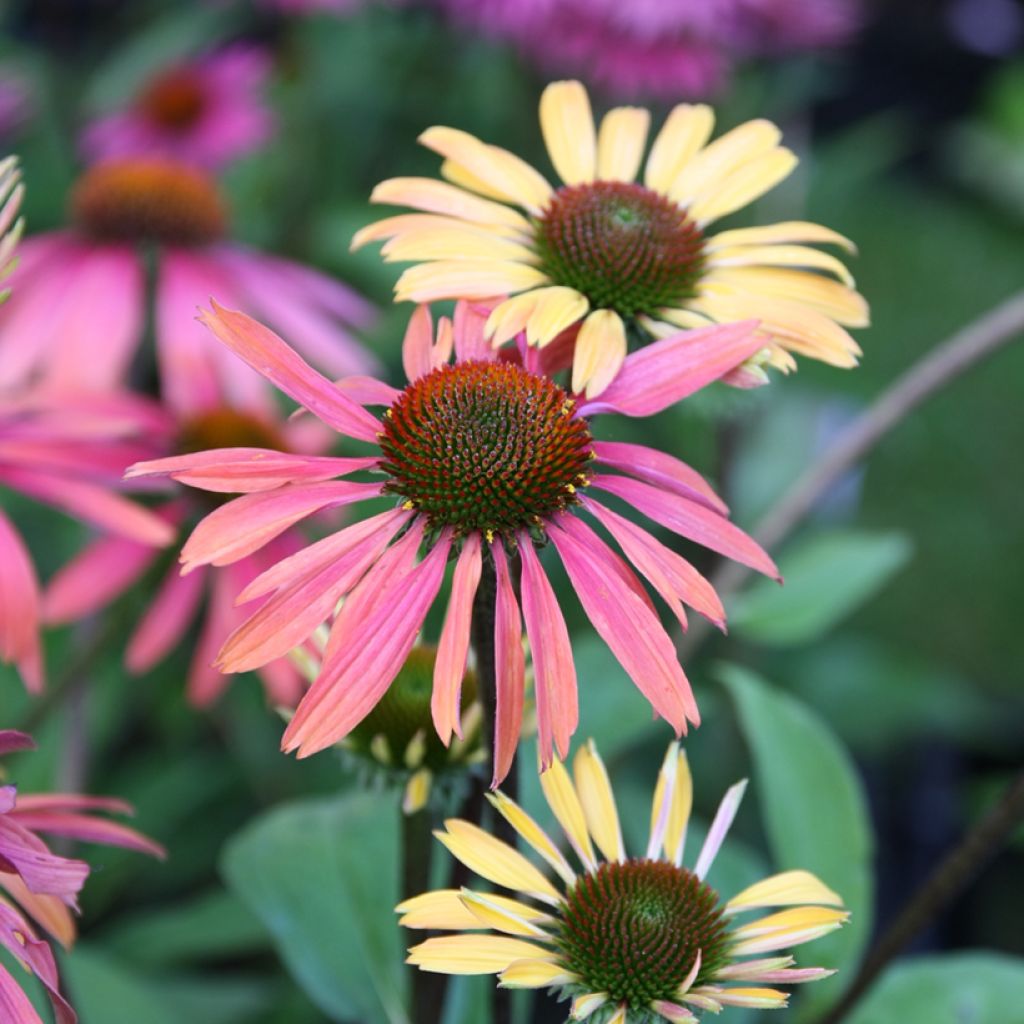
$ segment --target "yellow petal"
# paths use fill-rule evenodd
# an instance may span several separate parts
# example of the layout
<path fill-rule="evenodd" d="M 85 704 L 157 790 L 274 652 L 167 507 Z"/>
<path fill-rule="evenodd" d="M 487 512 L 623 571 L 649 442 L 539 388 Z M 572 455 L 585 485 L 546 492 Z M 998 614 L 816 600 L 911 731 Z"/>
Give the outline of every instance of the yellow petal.
<path fill-rule="evenodd" d="M 631 182 L 635 180 L 642 159 L 650 122 L 649 110 L 636 107 L 622 107 L 611 110 L 602 120 L 598 134 L 596 175 L 598 179 Z"/>
<path fill-rule="evenodd" d="M 505 300 L 493 309 L 485 323 L 484 334 L 491 339 L 493 346 L 498 347 L 524 330 L 536 306 L 539 297 L 546 289 L 541 288 L 532 290 Z"/>
<path fill-rule="evenodd" d="M 621 368 L 627 353 L 627 342 L 624 324 L 618 314 L 611 310 L 596 310 L 588 315 L 581 326 L 576 342 L 572 374 L 572 390 L 577 393 L 585 391 L 587 397 L 592 398 L 600 394 L 611 382 Z"/>
<path fill-rule="evenodd" d="M 652 801 L 649 840 L 646 856 L 650 860 L 660 859 L 671 812 L 671 804 L 679 762 L 679 742 L 673 742 L 669 746 L 660 768 Z"/>
<path fill-rule="evenodd" d="M 625 860 L 626 854 L 616 804 L 607 771 L 592 740 L 585 745 L 579 748 L 573 763 L 575 784 L 590 833 L 604 857 L 611 861 Z"/>
<path fill-rule="evenodd" d="M 558 903 L 559 894 L 544 875 L 519 852 L 471 823 L 450 818 L 445 824 L 448 831 L 436 833 L 438 839 L 464 864 L 480 876 L 503 887 L 523 892 L 549 902 Z"/>
<path fill-rule="evenodd" d="M 402 809 L 405 814 L 410 815 L 418 812 L 425 806 L 429 798 L 432 786 L 432 772 L 427 768 L 421 768 L 409 778 L 404 791 Z"/>
<path fill-rule="evenodd" d="M 677 763 L 676 775 L 665 838 L 665 851 L 668 858 L 677 866 L 681 866 L 688 822 L 692 806 L 692 778 L 685 751 L 680 748 Z"/>
<path fill-rule="evenodd" d="M 806 271 L 765 267 L 729 267 L 711 270 L 705 277 L 705 285 L 725 285 L 735 293 L 750 298 L 758 296 L 777 297 L 805 304 L 825 316 L 847 327 L 865 327 L 870 325 L 870 311 L 866 300 L 856 291 L 823 275 Z"/>
<path fill-rule="evenodd" d="M 528 344 L 542 346 L 547 345 L 564 330 L 587 314 L 589 304 L 585 296 L 574 289 L 562 286 L 555 286 L 535 291 L 537 302 L 526 325 Z"/>
<path fill-rule="evenodd" d="M 802 870 L 794 870 L 774 875 L 750 886 L 727 902 L 726 911 L 730 913 L 753 908 L 810 904 L 819 904 L 838 907 L 843 905 L 841 897 L 830 889 L 812 873 Z"/>
<path fill-rule="evenodd" d="M 577 1021 L 587 1018 L 608 1002 L 608 994 L 603 992 L 583 994 L 573 1000 L 570 1015 L 571 1019 Z"/>
<path fill-rule="evenodd" d="M 549 959 L 552 955 L 549 950 L 531 943 L 510 937 L 473 934 L 463 934 L 431 938 L 409 950 L 408 963 L 430 972 L 460 975 L 494 974 L 504 971 L 514 962 L 524 959 Z"/>
<path fill-rule="evenodd" d="M 710 325 L 713 321 L 706 316 L 687 309 L 665 307 L 657 311 L 657 316 L 674 328 L 687 330 Z M 670 333 L 677 333 L 676 329 Z"/>
<path fill-rule="evenodd" d="M 712 142 L 684 166 L 667 189 L 668 196 L 681 205 L 686 206 L 710 185 L 722 180 L 743 164 L 756 158 L 774 148 L 781 138 L 781 131 L 769 121 L 759 119 L 747 122 L 733 129 Z"/>
<path fill-rule="evenodd" d="M 540 259 L 530 247 L 464 223 L 452 220 L 439 227 L 431 226 L 404 231 L 384 244 L 380 252 L 387 262 L 442 260 L 504 261 L 534 263 Z"/>
<path fill-rule="evenodd" d="M 714 114 L 709 106 L 702 104 L 698 105 L 680 104 L 673 109 L 654 142 L 645 169 L 645 185 L 658 192 L 665 194 L 687 164 L 701 149 L 710 137 L 714 124 Z"/>
<path fill-rule="evenodd" d="M 29 918 L 44 929 L 66 949 L 70 949 L 76 940 L 77 934 L 76 924 L 71 911 L 58 897 L 47 894 L 38 894 L 31 891 L 18 874 L 0 872 L 0 891 L 6 890 Z"/>
<path fill-rule="evenodd" d="M 468 173 L 470 177 L 484 184 L 487 188 L 491 197 L 517 203 L 533 213 L 539 212 L 552 193 L 551 187 L 538 172 L 516 156 L 501 148 L 484 143 L 468 133 L 451 128 L 438 126 L 429 129 L 421 134 L 419 141 Z"/>
<path fill-rule="evenodd" d="M 594 125 L 589 99 L 583 85 L 576 81 L 553 82 L 545 88 L 540 101 L 540 120 L 543 137 L 554 168 L 565 183 L 572 185 L 592 181 L 595 175 L 596 161 L 596 145 Z"/>
<path fill-rule="evenodd" d="M 791 174 L 798 162 L 796 155 L 788 149 L 779 147 L 748 163 L 743 164 L 724 180 L 710 185 L 699 195 L 695 197 L 688 211 L 691 217 L 702 226 L 721 218 L 745 206 L 769 191 Z"/>
<path fill-rule="evenodd" d="M 546 799 L 553 813 L 583 864 L 591 871 L 596 869 L 596 859 L 588 830 L 584 813 L 575 789 L 561 760 L 554 759 L 550 767 L 540 775 L 540 782 Z"/>
<path fill-rule="evenodd" d="M 779 244 L 768 246 L 739 246 L 720 250 L 709 257 L 707 265 L 712 268 L 754 266 L 775 266 L 812 268 L 829 272 L 851 287 L 854 283 L 852 274 L 842 262 L 830 253 L 804 246 Z"/>
<path fill-rule="evenodd" d="M 732 934 L 737 943 L 730 951 L 732 955 L 737 956 L 773 951 L 810 941 L 839 928 L 849 917 L 848 912 L 822 907 L 797 907 L 785 910 L 737 928 Z"/>
<path fill-rule="evenodd" d="M 546 833 L 520 806 L 500 792 L 486 794 L 491 804 L 509 823 L 526 843 L 532 847 L 559 875 L 568 887 L 575 884 L 576 876 L 565 857 Z"/>
<path fill-rule="evenodd" d="M 443 299 L 481 299 L 503 294 L 515 293 L 548 283 L 546 276 L 535 268 L 520 263 L 505 261 L 461 261 L 449 260 L 417 264 L 404 271 L 395 287 L 396 301 L 428 302 Z"/>
<path fill-rule="evenodd" d="M 500 976 L 501 987 L 535 989 L 570 984 L 576 981 L 578 977 L 555 962 L 538 960 L 523 960 L 512 963 Z"/>
<path fill-rule="evenodd" d="M 755 227 L 728 230 L 709 237 L 705 242 L 705 252 L 713 252 L 720 248 L 742 245 L 760 245 L 784 243 L 812 243 L 835 244 L 852 253 L 857 252 L 855 244 L 844 236 L 826 227 L 811 222 L 797 221 L 789 221 Z"/>
<path fill-rule="evenodd" d="M 768 988 L 725 988 L 716 993 L 715 998 L 724 1005 L 765 1009 L 782 1008 L 786 1006 L 788 999 L 788 993 Z"/>
<path fill-rule="evenodd" d="M 478 917 L 466 907 L 458 890 L 449 889 L 427 892 L 404 901 L 396 907 L 396 912 L 401 913 L 399 924 L 410 929 L 429 930 L 482 930 L 485 926 Z"/>
<path fill-rule="evenodd" d="M 508 206 L 481 198 L 451 184 L 431 178 L 402 177 L 385 180 L 375 187 L 370 197 L 372 202 L 403 206 L 485 225 L 499 225 L 517 232 L 531 232 L 529 222 L 520 214 Z"/>
<path fill-rule="evenodd" d="M 627 1009 L 625 1005 L 620 1005 L 612 1017 L 608 1020 L 607 1024 L 627 1024 Z"/>
<path fill-rule="evenodd" d="M 480 894 L 464 889 L 460 894 L 460 898 L 467 910 L 478 918 L 480 923 L 496 931 L 523 937 L 548 938 L 548 933 L 541 927 L 529 919 L 535 913 L 533 908 L 514 900 L 503 899 L 499 901 L 489 894 Z"/>

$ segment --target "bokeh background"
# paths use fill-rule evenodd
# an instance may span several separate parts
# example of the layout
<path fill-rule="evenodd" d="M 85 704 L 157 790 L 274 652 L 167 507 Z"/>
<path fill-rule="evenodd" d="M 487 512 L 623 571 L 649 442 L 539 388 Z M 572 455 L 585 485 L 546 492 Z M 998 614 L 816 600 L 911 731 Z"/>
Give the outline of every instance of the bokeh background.
<path fill-rule="evenodd" d="M 645 441 L 679 453 L 709 474 L 748 528 L 861 409 L 942 339 L 1024 286 L 1024 6 L 1011 0 L 906 0 L 898 4 L 761 2 L 753 29 L 717 29 L 682 53 L 677 29 L 644 27 L 641 73 L 620 68 L 622 35 L 580 41 L 536 10 L 532 29 L 504 25 L 500 0 L 321 4 L 184 0 L 25 0 L 0 6 L 0 148 L 23 159 L 29 234 L 64 224 L 67 192 L 80 167 L 77 139 L 89 119 L 129 102 L 150 75 L 178 61 L 240 39 L 266 49 L 273 66 L 267 98 L 278 121 L 273 139 L 223 172 L 236 238 L 329 270 L 380 303 L 383 315 L 367 338 L 396 376 L 406 310 L 389 303 L 396 272 L 372 251 L 349 253 L 351 233 L 377 216 L 366 200 L 380 178 L 435 171 L 436 160 L 414 141 L 429 124 L 458 125 L 544 166 L 535 111 L 540 90 L 550 75 L 581 75 L 602 107 L 628 96 L 665 111 L 676 100 L 710 96 L 722 127 L 759 115 L 778 121 L 803 162 L 750 216 L 762 221 L 807 216 L 853 237 L 861 251 L 852 268 L 873 312 L 873 327 L 858 334 L 866 355 L 854 373 L 804 362 L 798 374 L 754 393 L 714 389 L 645 427 Z M 1020 766 L 1024 749 L 1024 471 L 1024 345 L 1017 343 L 969 372 L 892 431 L 777 552 L 788 586 L 753 586 L 731 600 L 731 636 L 712 640 L 689 665 L 707 723 L 688 743 L 704 814 L 730 782 L 753 769 L 756 797 L 738 821 L 733 872 L 754 871 L 775 844 L 756 814 L 757 801 L 787 801 L 840 857 L 848 840 L 875 880 L 859 922 L 867 942 Z M 389 917 L 368 929 L 359 906 L 329 890 L 387 871 L 367 822 L 265 816 L 293 800 L 362 786 L 330 751 L 300 764 L 278 753 L 280 726 L 254 678 L 239 679 L 213 708 L 199 713 L 185 704 L 183 682 L 190 652 L 185 649 L 143 679 L 126 677 L 115 654 L 55 697 L 30 700 L 9 671 L 0 668 L 0 726 L 31 726 L 43 749 L 13 762 L 21 790 L 79 787 L 126 797 L 138 807 L 138 826 L 170 847 L 166 864 L 106 850 L 89 854 L 97 869 L 84 894 L 81 943 L 63 970 L 85 1023 L 301 1024 L 345 1018 L 332 964 L 400 941 Z M 582 620 L 575 622 L 584 720 L 611 760 L 627 816 L 639 823 L 666 736 Z M 1019 835 L 915 942 L 914 954 L 982 949 L 1024 957 L 1024 835 Z M 777 728 L 797 753 L 819 741 L 786 714 L 760 704 L 746 671 L 797 699 L 849 753 L 839 758 L 857 785 L 816 806 L 799 805 L 800 791 L 763 793 L 774 779 L 750 738 Z M 313 928 L 290 946 L 266 916 L 272 901 L 238 843 L 267 822 L 306 838 L 281 844 L 278 878 Z M 79 545 L 74 526 L 4 494 L 46 576 Z M 48 636 L 48 660 L 58 678 L 87 638 L 78 627 Z M 877 1011 L 868 1021 L 935 1019 L 915 998 L 900 1011 Z M 810 9 L 833 9 L 836 21 L 806 32 Z M 848 800 L 864 820 L 849 834 L 839 827 Z M 448 1011 L 450 1021 L 474 1020 L 471 1001 Z M 651 72 L 659 59 L 677 78 Z"/>

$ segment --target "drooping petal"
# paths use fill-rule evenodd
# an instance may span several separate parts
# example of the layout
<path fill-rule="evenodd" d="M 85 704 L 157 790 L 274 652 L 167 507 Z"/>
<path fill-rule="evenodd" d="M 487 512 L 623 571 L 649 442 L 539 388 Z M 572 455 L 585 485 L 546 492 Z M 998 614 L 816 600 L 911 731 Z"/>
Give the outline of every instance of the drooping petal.
<path fill-rule="evenodd" d="M 532 910 L 526 905 L 510 899 L 496 900 L 489 894 L 483 895 L 464 888 L 460 894 L 460 898 L 468 910 L 477 917 L 479 922 L 489 928 L 502 933 L 518 936 L 549 940 L 549 935 L 544 929 L 531 920 Z M 525 913 L 520 912 L 521 907 Z"/>

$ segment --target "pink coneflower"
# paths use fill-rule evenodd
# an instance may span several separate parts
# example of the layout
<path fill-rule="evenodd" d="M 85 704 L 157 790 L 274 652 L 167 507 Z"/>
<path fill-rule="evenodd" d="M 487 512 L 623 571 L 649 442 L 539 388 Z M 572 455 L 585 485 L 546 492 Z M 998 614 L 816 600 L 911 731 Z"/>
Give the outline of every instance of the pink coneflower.
<path fill-rule="evenodd" d="M 50 944 L 38 934 L 36 927 L 47 932 L 67 949 L 73 944 L 76 929 L 71 911 L 77 911 L 77 897 L 90 871 L 86 862 L 53 854 L 38 833 L 127 848 L 163 858 L 163 847 L 130 828 L 98 816 L 96 812 L 132 814 L 131 806 L 117 799 L 66 794 L 46 794 L 19 797 L 13 785 L 0 786 L 0 945 L 25 969 L 35 975 L 42 984 L 51 1003 L 58 1024 L 74 1024 L 77 1015 L 61 993 L 56 962 Z M 14 977 L 0 964 L 0 1019 L 6 1024 L 43 1024 Z M 0 730 L 0 756 L 34 747 L 31 737 L 13 730 Z"/>
<path fill-rule="evenodd" d="M 267 318 L 289 332 L 306 356 L 333 376 L 371 371 L 378 363 L 349 333 L 352 326 L 365 326 L 374 318 L 371 306 L 349 288 L 309 268 L 225 240 L 226 208 L 212 179 L 196 169 L 168 161 L 143 159 L 104 163 L 84 173 L 71 196 L 73 227 L 24 240 L 20 265 L 12 276 L 15 294 L 0 316 L 0 393 L 22 388 L 33 379 L 50 388 L 106 391 L 122 382 L 145 331 L 147 294 L 145 254 L 156 251 L 154 328 L 162 397 L 171 410 L 188 412 L 196 403 L 196 388 L 216 378 L 220 391 L 238 399 L 265 390 L 265 384 L 219 346 L 193 321 L 194 308 L 213 292 Z"/>
<path fill-rule="evenodd" d="M 124 665 L 135 676 L 152 670 L 179 645 L 196 619 L 203 620 L 187 677 L 187 697 L 198 706 L 208 706 L 220 696 L 230 679 L 212 666 L 217 653 L 226 638 L 245 621 L 250 612 L 236 605 L 236 597 L 255 579 L 278 562 L 300 550 L 306 542 L 297 530 L 287 530 L 258 550 L 216 573 L 205 566 L 190 575 L 180 575 L 176 566 L 163 564 L 162 552 L 122 537 L 100 538 L 54 576 L 43 597 L 43 618 L 54 626 L 98 612 L 136 586 L 140 579 L 159 566 L 160 580 L 157 591 L 143 612 L 125 647 Z M 316 453 L 330 443 L 326 432 L 308 430 L 321 424 L 299 420 L 282 423 L 268 390 L 263 407 L 235 408 L 221 400 L 181 417 L 167 437 L 164 451 L 195 452 L 224 447 L 258 450 L 279 447 L 291 452 Z M 288 659 L 279 658 L 259 667 L 268 698 L 275 705 L 294 707 L 304 689 L 299 671 Z M 187 491 L 162 504 L 157 511 L 181 541 L 211 507 L 210 496 Z"/>
<path fill-rule="evenodd" d="M 262 146 L 272 135 L 274 120 L 264 96 L 272 65 L 269 55 L 257 46 L 239 45 L 162 70 L 145 82 L 129 107 L 99 118 L 86 128 L 81 144 L 89 162 L 130 157 L 163 157 L 215 169 Z"/>
<path fill-rule="evenodd" d="M 283 738 L 283 749 L 307 756 L 343 738 L 374 707 L 405 661 L 444 578 L 449 556 L 458 555 L 434 673 L 433 722 L 445 743 L 459 730 L 459 687 L 465 670 L 474 606 L 494 621 L 497 702 L 495 780 L 507 774 L 520 731 L 524 682 L 518 591 L 535 669 L 538 728 L 542 761 L 550 762 L 554 748 L 564 755 L 577 721 L 576 679 L 568 631 L 537 549 L 547 541 L 554 547 L 589 618 L 646 698 L 679 733 L 698 720 L 697 708 L 672 644 L 639 577 L 577 513 L 585 510 L 613 536 L 627 557 L 684 623 L 684 602 L 720 625 L 724 612 L 713 590 L 691 565 L 643 529 L 595 498 L 598 491 L 616 497 L 667 529 L 768 574 L 777 572 L 762 548 L 726 519 L 726 509 L 703 479 L 676 458 L 642 446 L 594 439 L 589 418 L 604 411 L 642 417 L 657 413 L 738 366 L 763 344 L 751 321 L 684 332 L 635 352 L 598 400 L 575 398 L 537 370 L 537 351 L 521 347 L 518 361 L 502 360 L 485 339 L 483 327 L 489 308 L 458 303 L 453 324 L 442 319 L 435 337 L 428 308 L 418 309 L 405 338 L 403 360 L 409 384 L 403 391 L 366 378 L 334 385 L 308 366 L 283 340 L 250 318 L 217 306 L 200 317 L 231 350 L 339 433 L 375 447 L 369 458 L 310 459 L 268 451 L 228 449 L 145 463 L 128 471 L 132 477 L 160 474 L 215 492 L 245 492 L 203 519 L 181 553 L 186 574 L 203 565 L 231 565 L 316 511 L 389 496 L 399 505 L 341 530 L 263 573 L 242 595 L 247 601 L 272 595 L 224 645 L 217 664 L 229 673 L 258 667 L 299 645 L 344 602 L 330 632 L 320 673 L 296 710 Z M 383 483 L 336 479 L 371 467 L 384 476 Z"/>

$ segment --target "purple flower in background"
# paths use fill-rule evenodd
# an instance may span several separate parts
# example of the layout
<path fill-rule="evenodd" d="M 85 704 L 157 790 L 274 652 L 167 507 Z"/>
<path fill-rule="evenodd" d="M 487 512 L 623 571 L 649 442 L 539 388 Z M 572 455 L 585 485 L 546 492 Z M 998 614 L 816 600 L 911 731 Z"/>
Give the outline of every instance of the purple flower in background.
<path fill-rule="evenodd" d="M 860 0 L 631 0 L 626 5 L 616 0 L 438 0 L 443 10 L 458 23 L 497 38 L 511 41 L 548 74 L 575 74 L 613 95 L 673 98 L 709 95 L 724 85 L 735 61 L 767 53 L 838 45 L 849 39 L 860 23 Z"/>
<path fill-rule="evenodd" d="M 263 97 L 271 66 L 269 55 L 257 47 L 239 44 L 225 50 L 161 70 L 146 82 L 127 108 L 97 119 L 83 133 L 82 148 L 89 161 L 140 156 L 163 157 L 214 169 L 263 145 L 273 133 L 273 116 Z"/>

